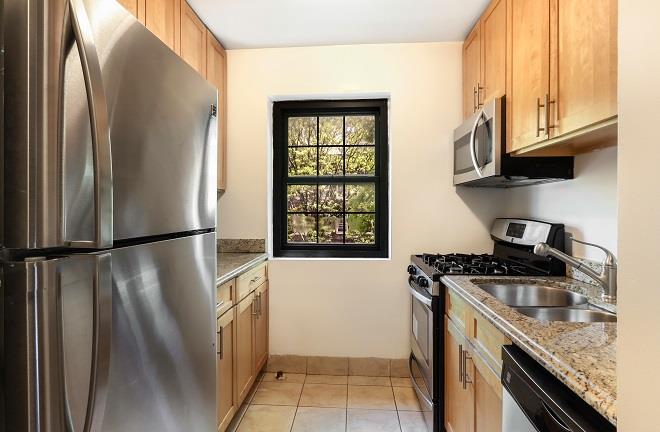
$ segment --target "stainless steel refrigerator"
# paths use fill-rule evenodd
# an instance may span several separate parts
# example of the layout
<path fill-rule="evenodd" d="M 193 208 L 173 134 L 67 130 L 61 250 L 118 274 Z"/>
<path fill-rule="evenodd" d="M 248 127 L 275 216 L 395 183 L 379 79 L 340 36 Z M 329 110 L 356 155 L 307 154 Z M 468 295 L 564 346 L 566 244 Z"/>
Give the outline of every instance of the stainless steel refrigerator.
<path fill-rule="evenodd" d="M 52 432 L 215 431 L 215 336 L 217 91 L 113 0 L 5 0 L 2 20 L 5 52 L 2 199 L 2 266 L 3 348 L 2 353 L 5 431 Z"/>

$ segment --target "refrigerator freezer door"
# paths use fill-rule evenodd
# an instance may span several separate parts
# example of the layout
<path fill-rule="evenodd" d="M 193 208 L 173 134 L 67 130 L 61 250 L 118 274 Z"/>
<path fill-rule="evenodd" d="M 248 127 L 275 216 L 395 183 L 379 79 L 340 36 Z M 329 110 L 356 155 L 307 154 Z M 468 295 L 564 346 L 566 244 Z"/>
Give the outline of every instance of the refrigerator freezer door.
<path fill-rule="evenodd" d="M 48 260 L 4 264 L 5 344 L 5 381 L 13 396 L 6 400 L 7 429 L 31 432 L 114 432 L 215 431 L 215 234 L 211 233 L 127 247 L 101 253 L 71 256 Z"/>
<path fill-rule="evenodd" d="M 217 90 L 113 0 L 5 0 L 6 44 L 6 104 L 9 115 L 5 132 L 5 209 L 4 245 L 13 248 L 43 248 L 91 242 L 100 229 L 111 230 L 114 240 L 126 239 L 211 228 L 215 226 L 217 159 L 217 118 L 212 107 L 217 105 Z M 93 107 L 105 98 L 111 159 L 94 161 L 104 154 L 94 152 L 92 124 L 104 126 L 103 119 L 93 124 L 90 119 L 105 114 Z M 107 173 L 111 173 L 112 205 L 112 226 L 107 222 L 97 228 L 99 216 L 94 204 Z M 75 8 L 80 8 L 81 24 L 89 23 L 88 42 L 79 47 L 80 31 L 74 33 L 72 25 Z M 83 68 L 80 51 L 83 46 L 100 64 L 102 87 L 92 68 Z"/>

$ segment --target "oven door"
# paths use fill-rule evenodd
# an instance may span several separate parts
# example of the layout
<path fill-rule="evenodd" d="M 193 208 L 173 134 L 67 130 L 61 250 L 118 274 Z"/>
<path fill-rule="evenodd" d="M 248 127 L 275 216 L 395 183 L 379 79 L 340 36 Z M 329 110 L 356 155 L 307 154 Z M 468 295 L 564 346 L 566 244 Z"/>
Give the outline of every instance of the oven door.
<path fill-rule="evenodd" d="M 418 382 L 419 386 L 424 390 L 428 399 L 432 401 L 433 389 L 433 365 L 434 361 L 433 356 L 434 349 L 433 332 L 433 321 L 432 298 L 428 292 L 416 284 L 413 278 L 409 278 L 409 287 L 411 295 L 411 317 L 412 321 L 411 326 L 411 379 Z"/>
<path fill-rule="evenodd" d="M 502 98 L 496 98 L 485 104 L 482 109 L 464 121 L 462 125 L 454 131 L 454 185 L 469 183 L 483 178 L 500 175 L 501 146 L 501 136 L 504 124 L 502 114 Z"/>

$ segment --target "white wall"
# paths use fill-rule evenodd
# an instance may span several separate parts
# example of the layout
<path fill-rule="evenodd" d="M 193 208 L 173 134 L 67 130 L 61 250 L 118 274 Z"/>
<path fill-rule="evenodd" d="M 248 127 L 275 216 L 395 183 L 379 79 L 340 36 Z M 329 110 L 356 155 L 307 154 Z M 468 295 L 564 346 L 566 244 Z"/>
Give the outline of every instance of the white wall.
<path fill-rule="evenodd" d="M 564 223 L 567 231 L 572 233 L 576 239 L 598 244 L 610 249 L 616 256 L 617 250 L 617 148 L 613 147 L 575 157 L 575 180 L 549 184 L 511 189 L 506 192 L 506 206 L 505 215 L 511 217 L 522 217 Z M 602 261 L 603 252 L 574 243 L 572 252 L 574 255 Z"/>
<path fill-rule="evenodd" d="M 617 368 L 618 376 L 618 405 L 619 430 L 625 432 L 655 432 L 660 430 L 660 425 L 657 416 L 660 376 L 658 369 L 660 354 L 660 288 L 657 257 L 660 240 L 660 142 L 655 127 L 660 117 L 660 87 L 656 85 L 660 72 L 660 3 L 655 0 L 619 0 L 619 7 L 619 189 L 619 283 Z"/>
<path fill-rule="evenodd" d="M 270 263 L 271 295 L 271 352 L 312 355 L 403 357 L 408 356 L 409 306 L 405 270 L 411 253 L 426 251 L 488 251 L 493 247 L 487 232 L 501 205 L 502 191 L 464 190 L 457 194 L 452 186 L 452 130 L 461 122 L 461 43 L 422 43 L 417 44 L 365 45 L 228 51 L 228 191 L 220 200 L 220 236 L 226 238 L 264 238 L 267 233 L 268 222 L 267 196 L 269 129 L 269 99 L 283 96 L 381 94 L 390 94 L 391 196 L 392 255 L 390 260 L 277 260 Z"/>

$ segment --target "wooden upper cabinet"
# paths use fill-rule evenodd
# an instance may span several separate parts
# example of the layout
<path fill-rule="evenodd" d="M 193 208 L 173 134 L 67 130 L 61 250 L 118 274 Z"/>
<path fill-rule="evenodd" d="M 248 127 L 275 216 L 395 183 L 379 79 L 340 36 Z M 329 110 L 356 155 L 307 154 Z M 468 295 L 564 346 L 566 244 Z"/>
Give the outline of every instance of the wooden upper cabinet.
<path fill-rule="evenodd" d="M 551 131 L 553 136 L 562 135 L 613 117 L 617 115 L 617 0 L 590 1 L 578 0 L 552 0 L 551 60 L 551 99 L 558 101 L 551 112 L 553 116 L 552 121 L 557 127 Z"/>
<path fill-rule="evenodd" d="M 181 31 L 180 56 L 201 75 L 206 77 L 207 43 L 207 31 L 204 24 L 195 13 L 185 0 L 181 1 Z"/>
<path fill-rule="evenodd" d="M 218 161 L 217 190 L 226 190 L 226 157 L 227 135 L 227 66 L 226 53 L 223 47 L 215 38 L 211 32 L 207 30 L 207 56 L 206 77 L 209 82 L 217 88 L 218 92 L 218 146 L 217 151 Z"/>
<path fill-rule="evenodd" d="M 117 0 L 120 5 L 121 5 L 128 11 L 133 15 L 138 18 L 140 18 L 140 16 L 143 11 L 144 5 L 144 0 Z"/>
<path fill-rule="evenodd" d="M 463 44 L 463 111 L 464 119 L 473 114 L 478 109 L 478 96 L 480 84 L 479 84 L 481 72 L 481 27 L 479 21 Z"/>
<path fill-rule="evenodd" d="M 179 54 L 180 29 L 181 17 L 180 13 L 181 9 L 181 0 L 142 0 L 144 3 L 144 10 L 140 11 L 141 7 L 138 7 L 138 17 L 151 32 L 155 35 L 175 52 Z"/>
<path fill-rule="evenodd" d="M 486 11 L 481 20 L 482 48 L 481 70 L 482 72 L 480 82 L 482 89 L 478 95 L 480 105 L 496 97 L 505 96 L 506 88 L 506 53 L 507 31 L 507 16 L 506 12 L 507 0 L 495 0 Z"/>
<path fill-rule="evenodd" d="M 507 103 L 511 129 L 510 134 L 509 151 L 514 151 L 546 139 L 545 128 L 545 108 L 538 105 L 545 105 L 546 96 L 549 97 L 550 30 L 550 0 L 511 0 L 510 5 L 510 21 L 509 25 L 511 36 L 510 65 L 511 82 L 510 90 L 507 95 Z"/>

